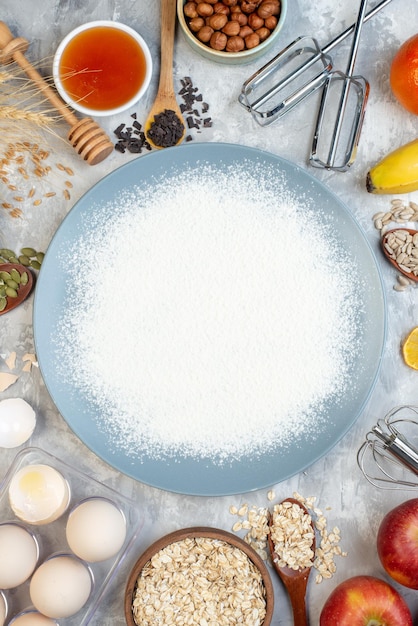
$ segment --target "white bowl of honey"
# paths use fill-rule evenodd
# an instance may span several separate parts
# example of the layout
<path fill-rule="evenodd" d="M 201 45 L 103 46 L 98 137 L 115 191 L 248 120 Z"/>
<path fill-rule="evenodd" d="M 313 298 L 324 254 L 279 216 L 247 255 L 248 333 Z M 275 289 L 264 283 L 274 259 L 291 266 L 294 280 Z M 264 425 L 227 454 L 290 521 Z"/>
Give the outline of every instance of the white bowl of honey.
<path fill-rule="evenodd" d="M 77 111 L 91 116 L 106 116 L 117 114 L 130 108 L 144 95 L 150 83 L 152 72 L 152 58 L 148 46 L 144 40 L 133 28 L 114 21 L 100 20 L 84 24 L 71 31 L 62 41 L 56 51 L 53 61 L 53 78 L 58 92 L 64 101 Z"/>

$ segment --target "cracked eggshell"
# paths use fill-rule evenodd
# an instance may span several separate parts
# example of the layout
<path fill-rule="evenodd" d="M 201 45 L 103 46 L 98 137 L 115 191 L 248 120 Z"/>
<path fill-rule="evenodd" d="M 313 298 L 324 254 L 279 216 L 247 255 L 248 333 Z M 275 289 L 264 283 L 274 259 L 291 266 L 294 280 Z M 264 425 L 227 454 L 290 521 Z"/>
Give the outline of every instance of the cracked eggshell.
<path fill-rule="evenodd" d="M 15 515 L 26 523 L 40 525 L 47 524 L 59 518 L 67 509 L 70 499 L 70 488 L 68 482 L 58 470 L 46 464 L 30 464 L 18 470 L 11 480 L 9 487 L 9 503 Z"/>
<path fill-rule="evenodd" d="M 20 398 L 9 398 L 0 401 L 0 447 L 5 448 L 14 448 L 19 446 L 29 440 L 36 426 L 36 414 L 32 407 L 24 400 Z"/>

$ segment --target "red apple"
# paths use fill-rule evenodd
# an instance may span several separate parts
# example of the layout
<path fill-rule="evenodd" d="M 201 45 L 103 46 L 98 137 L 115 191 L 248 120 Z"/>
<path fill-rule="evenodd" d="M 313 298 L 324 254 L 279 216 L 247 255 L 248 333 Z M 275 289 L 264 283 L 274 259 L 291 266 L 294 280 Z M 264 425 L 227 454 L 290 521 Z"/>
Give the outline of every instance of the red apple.
<path fill-rule="evenodd" d="M 346 580 L 337 586 L 327 599 L 320 615 L 320 626 L 413 626 L 412 616 L 406 603 L 397 591 L 390 585 L 381 579 L 370 576 L 357 576 Z"/>
<path fill-rule="evenodd" d="M 418 589 L 418 497 L 404 502 L 387 513 L 380 525 L 377 537 L 377 549 L 380 560 L 387 573 L 397 582 L 412 589 Z"/>

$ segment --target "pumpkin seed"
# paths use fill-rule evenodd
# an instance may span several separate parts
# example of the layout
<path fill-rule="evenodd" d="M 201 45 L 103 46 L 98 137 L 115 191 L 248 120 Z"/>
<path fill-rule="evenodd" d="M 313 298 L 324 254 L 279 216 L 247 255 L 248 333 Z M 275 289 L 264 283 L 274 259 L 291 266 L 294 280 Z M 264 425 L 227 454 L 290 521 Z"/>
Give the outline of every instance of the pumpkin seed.
<path fill-rule="evenodd" d="M 8 261 L 13 264 L 18 264 L 18 262 L 19 262 L 17 257 L 15 256 L 11 257 L 10 257 Z"/>
<path fill-rule="evenodd" d="M 29 266 L 30 264 L 30 258 L 27 256 L 22 254 L 22 255 L 19 256 L 19 263 L 25 266 Z"/>
<path fill-rule="evenodd" d="M 45 254 L 42 252 L 37 252 L 36 254 L 36 258 L 38 261 L 38 262 L 42 264 Z"/>
<path fill-rule="evenodd" d="M 21 283 L 20 281 L 21 286 L 25 286 L 28 282 L 29 279 L 28 274 L 27 272 L 22 272 L 21 277 Z"/>
<path fill-rule="evenodd" d="M 16 298 L 18 295 L 17 291 L 13 288 L 9 286 L 7 286 L 6 289 L 6 296 L 13 298 Z"/>
<path fill-rule="evenodd" d="M 12 268 L 10 272 L 12 280 L 19 284 L 20 282 L 21 277 L 20 274 L 16 268 Z"/>
<path fill-rule="evenodd" d="M 21 254 L 22 254 L 28 257 L 34 257 L 36 254 L 36 250 L 30 247 L 25 247 L 21 249 Z"/>
<path fill-rule="evenodd" d="M 2 248 L 1 250 L 0 248 L 0 255 L 5 258 L 8 259 L 15 256 L 15 253 L 11 250 L 6 248 Z"/>
<path fill-rule="evenodd" d="M 4 311 L 7 305 L 7 301 L 6 297 L 2 296 L 0 296 L 0 311 Z"/>
<path fill-rule="evenodd" d="M 4 270 L 2 271 L 0 271 L 0 278 L 4 281 L 10 280 L 11 278 L 11 274 L 8 272 Z"/>
<path fill-rule="evenodd" d="M 38 260 L 32 259 L 30 261 L 30 266 L 35 269 L 38 270 L 41 268 L 41 265 Z"/>
<path fill-rule="evenodd" d="M 10 279 L 6 281 L 7 288 L 8 287 L 12 289 L 17 291 L 19 287 L 19 285 L 15 280 L 11 279 Z"/>
<path fill-rule="evenodd" d="M 6 293 L 6 289 L 5 285 L 0 285 L 0 297 L 5 297 Z"/>

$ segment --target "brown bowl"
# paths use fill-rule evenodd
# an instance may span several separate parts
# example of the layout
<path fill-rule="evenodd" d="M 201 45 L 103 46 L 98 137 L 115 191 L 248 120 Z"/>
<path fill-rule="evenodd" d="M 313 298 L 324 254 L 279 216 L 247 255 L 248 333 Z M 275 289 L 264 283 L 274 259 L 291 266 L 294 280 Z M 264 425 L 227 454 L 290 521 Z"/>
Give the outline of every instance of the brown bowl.
<path fill-rule="evenodd" d="M 187 42 L 192 49 L 200 54 L 207 59 L 218 63 L 234 65 L 251 63 L 261 57 L 274 47 L 280 34 L 286 18 L 288 0 L 281 0 L 281 4 L 280 13 L 278 17 L 278 23 L 267 39 L 250 49 L 245 49 L 239 52 L 227 52 L 224 50 L 216 50 L 212 48 L 207 44 L 201 42 L 196 35 L 190 29 L 186 18 L 184 14 L 184 6 L 187 0 L 177 0 L 177 15 L 180 28 Z"/>
<path fill-rule="evenodd" d="M 34 284 L 34 280 L 33 275 L 29 268 L 21 264 L 9 263 L 0 263 L 0 272 L 3 271 L 10 273 L 13 269 L 17 270 L 19 274 L 26 273 L 28 279 L 26 285 L 19 286 L 17 290 L 17 297 L 8 297 L 6 306 L 0 313 L 0 315 L 4 314 L 17 307 L 29 296 Z"/>
<path fill-rule="evenodd" d="M 401 268 L 395 259 L 392 258 L 389 253 L 385 246 L 387 239 L 390 234 L 399 230 L 406 231 L 411 235 L 415 235 L 418 231 L 414 229 L 400 227 L 387 231 L 382 237 L 381 241 L 383 252 L 386 257 L 389 261 L 400 273 L 404 275 L 412 281 L 418 282 L 418 276 Z"/>
<path fill-rule="evenodd" d="M 125 614 L 125 619 L 128 626 L 138 626 L 133 618 L 132 607 L 133 600 L 137 585 L 138 578 L 143 568 L 149 560 L 161 550 L 171 544 L 190 538 L 206 538 L 223 541 L 241 550 L 250 560 L 260 572 L 265 591 L 266 607 L 266 614 L 263 622 L 263 626 L 269 626 L 272 619 L 274 607 L 274 594 L 273 587 L 270 575 L 264 562 L 261 557 L 257 554 L 253 548 L 240 538 L 233 534 L 223 530 L 207 527 L 192 527 L 172 532 L 159 539 L 146 549 L 136 562 L 129 576 L 125 592 L 124 606 Z"/>

